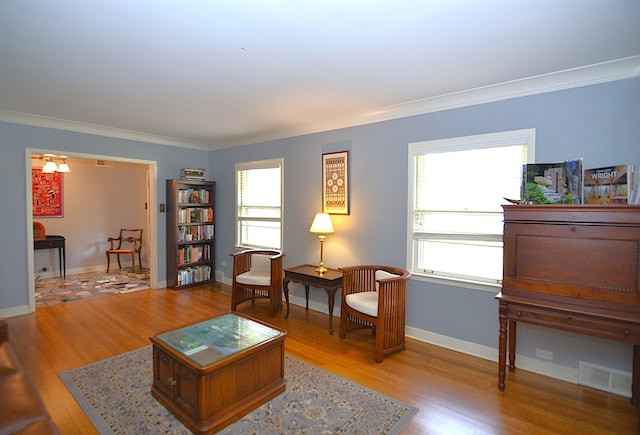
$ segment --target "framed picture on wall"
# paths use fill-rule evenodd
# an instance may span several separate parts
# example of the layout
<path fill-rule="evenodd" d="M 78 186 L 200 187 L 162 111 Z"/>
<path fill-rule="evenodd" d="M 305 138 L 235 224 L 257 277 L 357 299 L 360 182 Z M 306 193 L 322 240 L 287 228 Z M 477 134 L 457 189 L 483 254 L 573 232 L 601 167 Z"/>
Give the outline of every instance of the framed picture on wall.
<path fill-rule="evenodd" d="M 32 168 L 32 205 L 34 217 L 63 217 L 62 177 L 62 173 L 57 172 L 49 173 L 43 173 L 41 168 Z"/>
<path fill-rule="evenodd" d="M 349 215 L 349 181 L 348 177 L 349 151 L 340 151 L 342 152 L 326 153 L 322 154 L 322 209 L 324 213 Z"/>

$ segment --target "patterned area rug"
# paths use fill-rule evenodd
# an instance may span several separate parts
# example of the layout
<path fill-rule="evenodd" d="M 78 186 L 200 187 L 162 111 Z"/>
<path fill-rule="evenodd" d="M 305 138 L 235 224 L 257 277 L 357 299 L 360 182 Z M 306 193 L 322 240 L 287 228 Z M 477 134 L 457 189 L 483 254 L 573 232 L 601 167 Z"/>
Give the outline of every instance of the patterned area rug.
<path fill-rule="evenodd" d="M 218 433 L 230 434 L 397 434 L 416 413 L 416 408 L 378 393 L 295 358 L 285 354 L 285 377 L 287 381 L 286 391 L 262 406 Z M 150 394 L 150 386 L 153 375 L 151 345 L 106 360 L 61 373 L 60 377 L 101 434 L 187 434 L 191 433 L 162 405 Z"/>
<path fill-rule="evenodd" d="M 149 270 L 136 268 L 134 273 L 127 269 L 111 268 L 110 273 L 98 272 L 90 272 L 81 274 L 69 275 L 64 279 L 60 277 L 46 278 L 36 277 L 35 286 L 35 294 L 36 308 L 40 308 L 85 299 L 113 294 L 119 294 L 146 289 L 150 287 L 150 277 Z"/>

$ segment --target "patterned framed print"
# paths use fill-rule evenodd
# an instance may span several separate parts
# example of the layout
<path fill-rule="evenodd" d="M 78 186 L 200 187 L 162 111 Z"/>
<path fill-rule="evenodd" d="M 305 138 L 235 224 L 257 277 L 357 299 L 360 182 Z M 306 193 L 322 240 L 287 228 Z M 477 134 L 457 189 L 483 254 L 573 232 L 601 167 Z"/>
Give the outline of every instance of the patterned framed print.
<path fill-rule="evenodd" d="M 340 151 L 342 152 L 326 153 L 322 154 L 322 176 L 323 180 L 322 197 L 322 209 L 324 213 L 348 215 L 350 211 L 349 208 L 349 173 L 348 169 L 349 161 L 349 151 Z"/>

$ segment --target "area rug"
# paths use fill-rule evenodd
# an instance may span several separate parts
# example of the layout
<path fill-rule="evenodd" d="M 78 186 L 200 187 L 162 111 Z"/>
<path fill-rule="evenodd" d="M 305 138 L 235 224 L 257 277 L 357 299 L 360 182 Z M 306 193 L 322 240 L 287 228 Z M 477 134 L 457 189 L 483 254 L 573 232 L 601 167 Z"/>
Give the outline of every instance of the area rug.
<path fill-rule="evenodd" d="M 35 295 L 36 307 L 41 308 L 81 300 L 113 294 L 121 294 L 150 288 L 150 274 L 148 269 L 132 271 L 128 269 L 113 269 L 109 274 L 102 272 L 92 272 L 70 275 L 63 279 L 62 277 L 42 278 L 36 275 L 35 288 Z"/>
<path fill-rule="evenodd" d="M 218 433 L 226 434 L 397 434 L 417 412 L 416 408 L 347 380 L 289 355 L 285 355 L 285 376 L 287 383 L 286 391 Z M 86 414 L 101 434 L 187 434 L 191 433 L 161 404 L 151 395 L 150 390 L 153 374 L 151 345 L 136 350 L 59 374 L 61 378 Z"/>

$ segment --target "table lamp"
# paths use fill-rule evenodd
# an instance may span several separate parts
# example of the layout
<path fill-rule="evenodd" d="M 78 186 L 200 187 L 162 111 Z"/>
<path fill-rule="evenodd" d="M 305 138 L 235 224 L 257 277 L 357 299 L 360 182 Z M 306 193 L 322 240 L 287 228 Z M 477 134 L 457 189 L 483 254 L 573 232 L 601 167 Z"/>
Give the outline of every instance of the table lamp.
<path fill-rule="evenodd" d="M 320 241 L 320 262 L 319 267 L 315 270 L 320 274 L 322 274 L 328 270 L 328 269 L 324 267 L 323 258 L 323 243 L 326 238 L 326 234 L 333 233 L 334 230 L 331 219 L 329 214 L 323 213 L 317 213 L 313 221 L 309 231 L 312 233 L 318 233 L 318 237 Z"/>

